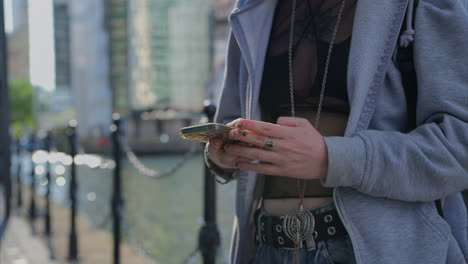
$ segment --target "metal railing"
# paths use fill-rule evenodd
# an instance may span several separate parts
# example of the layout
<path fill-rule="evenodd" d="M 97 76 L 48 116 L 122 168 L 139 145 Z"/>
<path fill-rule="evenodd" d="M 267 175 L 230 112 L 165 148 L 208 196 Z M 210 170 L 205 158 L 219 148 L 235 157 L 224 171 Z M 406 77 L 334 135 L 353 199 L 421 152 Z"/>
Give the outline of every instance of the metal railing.
<path fill-rule="evenodd" d="M 68 192 L 68 196 L 70 208 L 70 225 L 68 240 L 68 261 L 78 261 L 79 251 L 78 245 L 79 235 L 77 229 L 77 217 L 79 205 L 77 196 L 79 185 L 79 181 L 77 177 L 77 165 L 87 165 L 93 169 L 113 171 L 112 191 L 108 213 L 99 226 L 103 227 L 112 218 L 113 248 L 113 264 L 121 264 L 121 230 L 126 236 L 128 241 L 143 258 L 150 259 L 147 254 L 124 214 L 124 205 L 122 187 L 122 161 L 125 157 L 131 166 L 142 176 L 154 179 L 161 179 L 173 175 L 202 149 L 199 144 L 193 143 L 177 162 L 173 163 L 170 167 L 162 171 L 147 167 L 133 150 L 126 140 L 121 129 L 121 120 L 119 114 L 114 114 L 112 124 L 110 128 L 111 136 L 111 158 L 85 153 L 79 142 L 76 131 L 78 124 L 75 120 L 70 121 L 66 133 L 70 153 L 58 152 L 55 147 L 53 134 L 48 132 L 42 140 L 43 146 L 40 151 L 37 147 L 37 138 L 32 134 L 29 140 L 29 150 L 32 167 L 29 173 L 30 179 L 30 199 L 28 209 L 28 217 L 30 221 L 33 235 L 37 234 L 33 224 L 38 217 L 44 217 L 44 233 L 49 240 L 53 234 L 53 227 L 50 195 L 53 181 L 52 176 L 52 164 L 59 163 L 70 168 L 70 182 Z M 197 246 L 183 262 L 188 264 L 199 251 L 205 263 L 215 263 L 215 257 L 220 246 L 220 238 L 215 217 L 215 181 L 214 177 L 205 166 L 205 185 L 204 208 L 205 224 L 201 227 Z M 44 163 L 43 170 L 47 184 L 44 196 L 45 206 L 39 210 L 36 200 L 37 179 L 36 175 L 37 169 L 35 164 Z M 21 178 L 22 168 L 21 162 L 17 162 L 15 182 L 16 186 L 16 206 L 18 210 L 24 206 L 22 195 L 23 191 Z M 212 120 L 215 107 L 209 104 L 205 109 L 208 119 Z M 18 158 L 26 153 L 18 141 L 16 152 Z"/>

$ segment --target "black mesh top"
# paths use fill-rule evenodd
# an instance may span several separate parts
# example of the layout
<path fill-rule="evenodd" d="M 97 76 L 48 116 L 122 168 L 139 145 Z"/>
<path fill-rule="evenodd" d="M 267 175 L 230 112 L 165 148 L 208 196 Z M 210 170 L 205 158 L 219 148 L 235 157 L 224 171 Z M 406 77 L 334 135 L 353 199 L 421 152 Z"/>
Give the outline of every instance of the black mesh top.
<path fill-rule="evenodd" d="M 341 4 L 342 0 L 297 0 L 293 48 L 293 70 L 295 94 L 295 104 L 300 105 L 310 105 L 312 109 L 316 109 L 322 82 L 328 48 Z M 264 70 L 259 101 L 263 111 L 271 114 L 274 119 L 279 115 L 280 108 L 289 108 L 290 102 L 289 90 L 288 57 L 288 44 L 289 38 L 292 2 L 291 0 L 279 0 L 274 17 L 267 54 L 265 59 Z M 347 68 L 353 19 L 356 0 L 347 0 L 331 57 L 323 107 L 323 111 L 349 112 L 347 92 L 346 88 Z"/>
<path fill-rule="evenodd" d="M 298 109 L 316 112 L 326 58 L 333 31 L 341 5 L 342 0 L 297 0 L 293 48 L 293 67 L 295 102 Z M 271 30 L 270 39 L 265 61 L 259 101 L 263 113 L 274 123 L 280 115 L 290 115 L 290 107 L 288 61 L 288 46 L 291 16 L 292 0 L 279 0 L 276 9 Z M 331 57 L 322 111 L 335 112 L 345 114 L 349 113 L 348 99 L 346 83 L 348 59 L 355 6 L 357 0 L 347 0 Z M 298 198 L 296 179 L 266 175 L 263 198 L 267 199 L 284 198 Z M 318 180 L 307 180 L 305 197 L 330 197 L 333 189 L 324 188 Z"/>

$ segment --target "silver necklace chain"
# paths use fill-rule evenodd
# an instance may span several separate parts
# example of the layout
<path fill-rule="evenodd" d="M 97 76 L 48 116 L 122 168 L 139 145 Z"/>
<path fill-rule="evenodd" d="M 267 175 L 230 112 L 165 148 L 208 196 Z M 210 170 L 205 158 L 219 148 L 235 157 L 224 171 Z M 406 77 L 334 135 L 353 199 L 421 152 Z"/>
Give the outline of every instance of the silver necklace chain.
<path fill-rule="evenodd" d="M 289 38 L 288 55 L 288 59 L 289 81 L 290 98 L 291 108 L 291 117 L 295 117 L 295 107 L 294 88 L 293 73 L 292 69 L 293 59 L 293 48 L 294 26 L 294 22 L 296 10 L 296 0 L 293 0 L 292 12 L 291 17 L 290 34 Z"/>
<path fill-rule="evenodd" d="M 297 182 L 297 187 L 300 198 L 300 202 L 297 210 L 290 212 L 286 217 L 289 224 L 284 228 L 293 232 L 287 233 L 289 238 L 295 241 L 295 246 L 297 250 L 302 246 L 302 240 L 306 237 L 305 233 L 309 233 L 313 231 L 308 228 L 305 232 L 305 225 L 303 228 L 301 219 L 304 215 L 302 214 L 309 211 L 303 211 L 303 203 L 306 185 L 305 181 L 298 179 Z M 315 123 L 314 126 L 318 130 L 323 99 L 327 80 L 330 59 L 335 42 L 338 29 L 341 22 L 343 12 L 346 0 L 342 0 L 341 6 L 338 15 L 329 46 L 324 69 L 324 73 L 321 88 Z M 288 51 L 289 83 L 291 110 L 291 116 L 295 117 L 294 81 L 293 76 L 293 48 L 294 26 L 296 11 L 296 0 L 293 0 L 291 16 L 291 21 L 289 41 Z M 295 257 L 295 262 L 300 263 L 300 257 L 299 252 L 296 252 Z"/>
<path fill-rule="evenodd" d="M 333 30 L 331 42 L 330 42 L 326 59 L 323 78 L 321 86 L 321 90 L 320 95 L 316 118 L 314 125 L 316 129 L 318 128 L 323 99 L 328 75 L 329 65 L 330 59 L 333 49 L 335 42 L 338 29 L 341 22 L 343 12 L 346 0 L 343 0 L 338 14 L 337 21 Z M 293 47 L 294 27 L 294 23 L 296 12 L 296 0 L 293 0 L 293 5 L 292 9 L 290 31 L 288 51 L 289 81 L 290 98 L 291 108 L 291 116 L 295 118 L 295 103 L 294 92 L 293 65 Z"/>
<path fill-rule="evenodd" d="M 338 29 L 341 22 L 342 15 L 344 8 L 346 0 L 343 0 L 338 15 L 336 24 L 334 28 L 332 38 L 329 46 L 326 60 L 325 65 L 323 79 L 321 86 L 321 90 L 318 108 L 317 109 L 317 113 L 315 123 L 315 128 L 318 129 L 320 116 L 325 89 L 328 75 L 329 65 L 330 60 L 333 49 L 335 42 Z M 292 67 L 290 66 L 291 67 L 291 71 L 292 71 Z"/>

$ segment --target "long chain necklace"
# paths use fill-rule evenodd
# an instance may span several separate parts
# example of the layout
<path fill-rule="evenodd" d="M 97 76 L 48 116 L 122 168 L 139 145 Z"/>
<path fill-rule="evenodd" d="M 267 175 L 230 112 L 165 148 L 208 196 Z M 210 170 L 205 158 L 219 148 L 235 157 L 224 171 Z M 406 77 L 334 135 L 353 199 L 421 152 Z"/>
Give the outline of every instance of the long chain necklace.
<path fill-rule="evenodd" d="M 300 199 L 299 204 L 297 209 L 290 212 L 286 215 L 283 224 L 283 229 L 288 237 L 289 238 L 294 241 L 295 249 L 295 263 L 300 264 L 300 250 L 303 246 L 302 241 L 305 240 L 307 244 L 314 243 L 312 232 L 315 228 L 315 224 L 313 216 L 308 210 L 303 210 L 303 203 L 306 186 L 305 180 L 297 179 L 297 189 Z M 324 71 L 316 117 L 314 127 L 318 130 L 322 105 L 327 78 L 328 75 L 329 63 L 335 42 L 337 33 L 341 20 L 346 0 L 342 0 L 341 6 L 338 15 L 329 46 L 325 64 Z M 289 41 L 288 51 L 289 83 L 291 110 L 291 116 L 295 117 L 294 83 L 293 74 L 293 48 L 294 26 L 296 11 L 296 0 L 293 0 Z"/>

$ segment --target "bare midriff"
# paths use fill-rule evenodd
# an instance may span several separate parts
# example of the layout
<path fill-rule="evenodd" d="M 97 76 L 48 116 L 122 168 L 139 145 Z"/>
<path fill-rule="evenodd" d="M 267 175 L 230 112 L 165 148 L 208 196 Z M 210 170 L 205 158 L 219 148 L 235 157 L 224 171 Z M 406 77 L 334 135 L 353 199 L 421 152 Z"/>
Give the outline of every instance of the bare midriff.
<path fill-rule="evenodd" d="M 299 202 L 299 195 L 297 187 L 297 179 L 281 176 L 273 176 L 265 175 L 264 189 L 263 194 L 263 208 L 270 214 L 279 216 L 284 215 L 292 210 L 297 209 Z M 306 181 L 305 197 L 303 201 L 303 205 L 305 209 L 313 209 L 333 202 L 333 189 L 325 187 L 321 184 L 320 180 L 312 179 Z M 348 118 L 348 114 L 336 112 L 322 112 L 320 118 L 320 123 L 318 129 L 322 136 L 343 136 Z M 314 125 L 315 120 L 315 110 L 308 110 L 296 110 L 296 116 L 305 118 Z"/>

